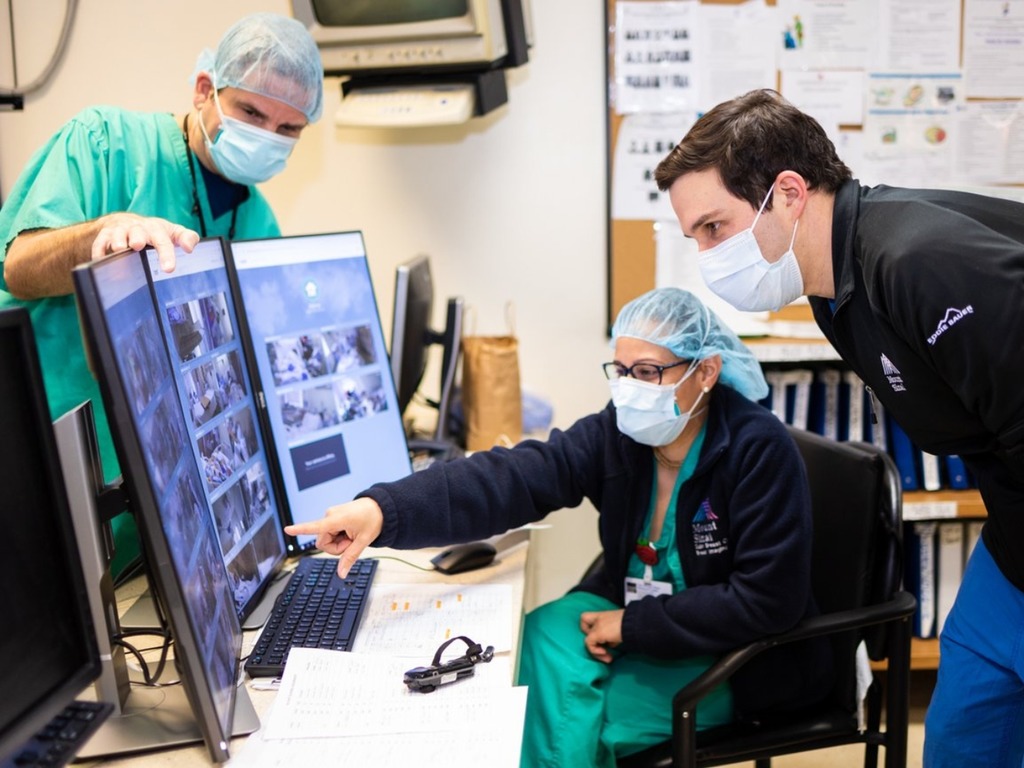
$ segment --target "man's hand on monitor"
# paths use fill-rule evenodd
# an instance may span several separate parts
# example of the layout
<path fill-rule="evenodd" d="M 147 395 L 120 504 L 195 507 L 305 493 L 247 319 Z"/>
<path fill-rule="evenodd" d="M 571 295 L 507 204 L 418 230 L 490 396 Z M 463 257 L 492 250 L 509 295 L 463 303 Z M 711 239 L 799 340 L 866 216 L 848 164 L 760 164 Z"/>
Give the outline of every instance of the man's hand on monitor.
<path fill-rule="evenodd" d="M 350 502 L 328 508 L 325 517 L 319 521 L 289 525 L 283 528 L 288 535 L 317 535 L 316 547 L 327 553 L 338 556 L 338 574 L 344 578 L 364 549 L 377 539 L 383 527 L 383 514 L 377 503 L 370 498 L 362 497 Z"/>
<path fill-rule="evenodd" d="M 145 217 L 126 212 L 118 212 L 102 217 L 102 226 L 93 242 L 91 256 L 94 261 L 109 254 L 129 249 L 138 251 L 150 244 L 156 249 L 161 269 L 165 272 L 173 271 L 175 264 L 175 246 L 179 247 L 190 254 L 201 238 L 198 233 L 181 225 L 156 217 Z"/>

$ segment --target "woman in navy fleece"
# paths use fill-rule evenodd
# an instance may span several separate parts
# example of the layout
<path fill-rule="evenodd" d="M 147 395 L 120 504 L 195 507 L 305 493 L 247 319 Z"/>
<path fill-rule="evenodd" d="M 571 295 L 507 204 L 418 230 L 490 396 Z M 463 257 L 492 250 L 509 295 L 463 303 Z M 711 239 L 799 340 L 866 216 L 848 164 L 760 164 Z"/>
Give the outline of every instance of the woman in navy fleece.
<path fill-rule="evenodd" d="M 522 766 L 614 766 L 615 759 L 669 738 L 672 694 L 728 650 L 762 636 L 785 631 L 815 611 L 809 587 L 811 538 L 810 498 L 800 454 L 779 419 L 757 402 L 768 393 L 760 366 L 740 340 L 692 294 L 674 287 L 651 291 L 623 307 L 611 332 L 615 360 L 604 365 L 613 400 L 601 412 L 582 418 L 565 431 L 553 430 L 547 441 L 527 440 L 510 449 L 496 448 L 432 467 L 396 482 L 374 485 L 355 500 L 329 509 L 323 521 L 288 527 L 288 533 L 318 534 L 318 547 L 340 557 L 339 571 L 345 573 L 367 545 L 405 548 L 442 545 L 495 535 L 589 499 L 596 508 L 605 564 L 568 594 L 529 613 L 525 623 L 518 683 L 530 686 L 523 743 Z M 697 716 L 700 729 L 816 701 L 830 688 L 828 647 L 821 641 L 774 649 L 759 656 L 703 702 Z"/>

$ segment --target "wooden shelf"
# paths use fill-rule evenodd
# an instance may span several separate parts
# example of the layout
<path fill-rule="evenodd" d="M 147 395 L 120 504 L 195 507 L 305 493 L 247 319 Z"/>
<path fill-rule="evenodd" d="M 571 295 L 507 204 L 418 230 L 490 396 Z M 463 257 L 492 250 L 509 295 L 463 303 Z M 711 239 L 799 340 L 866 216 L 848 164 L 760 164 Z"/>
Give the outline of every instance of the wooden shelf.
<path fill-rule="evenodd" d="M 911 670 L 937 670 L 939 662 L 939 642 L 937 638 L 922 639 L 918 638 L 912 638 L 911 645 Z M 871 662 L 872 669 L 878 671 L 885 669 L 884 662 Z"/>
<path fill-rule="evenodd" d="M 962 490 L 912 491 L 904 492 L 903 499 L 904 511 L 903 520 L 935 520 L 960 518 L 973 519 L 984 519 L 988 515 L 979 492 L 975 489 Z"/>

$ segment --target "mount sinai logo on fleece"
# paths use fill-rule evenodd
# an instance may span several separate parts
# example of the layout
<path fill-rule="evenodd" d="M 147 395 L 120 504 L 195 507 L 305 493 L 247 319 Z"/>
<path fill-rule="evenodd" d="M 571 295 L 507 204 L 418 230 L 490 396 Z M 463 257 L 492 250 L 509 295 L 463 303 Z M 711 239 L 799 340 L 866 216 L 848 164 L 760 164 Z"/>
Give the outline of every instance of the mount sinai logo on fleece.
<path fill-rule="evenodd" d="M 718 529 L 719 518 L 713 511 L 708 500 L 705 499 L 692 519 L 692 534 L 696 556 L 703 556 L 722 553 L 729 550 L 728 537 Z"/>

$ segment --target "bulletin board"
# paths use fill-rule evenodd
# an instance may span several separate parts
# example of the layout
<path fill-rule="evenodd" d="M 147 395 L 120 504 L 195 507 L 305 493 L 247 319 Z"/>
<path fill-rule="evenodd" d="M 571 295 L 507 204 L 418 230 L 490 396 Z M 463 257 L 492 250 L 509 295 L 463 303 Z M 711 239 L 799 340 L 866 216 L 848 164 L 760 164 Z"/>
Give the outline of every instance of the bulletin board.
<path fill-rule="evenodd" d="M 607 149 L 608 177 L 607 203 L 608 273 L 608 328 L 624 303 L 657 285 L 658 227 L 679 227 L 673 218 L 639 218 L 634 214 L 620 217 L 614 201 L 616 185 L 625 173 L 636 174 L 636 168 L 617 167 L 616 156 L 625 132 L 623 126 L 630 113 L 621 109 L 621 93 L 615 92 L 618 79 L 616 42 L 621 31 L 616 30 L 619 8 L 618 0 L 606 0 Z M 880 178 L 864 177 L 844 152 L 838 137 L 857 137 L 850 141 L 877 142 L 887 141 L 877 115 L 885 115 L 885 109 L 872 110 L 868 93 L 880 92 L 891 83 L 897 84 L 911 75 L 870 72 L 860 67 L 865 103 L 858 117 L 838 116 L 833 127 L 838 131 L 836 141 L 840 156 L 851 166 L 855 177 L 868 184 L 885 183 L 908 186 L 948 186 L 1024 199 L 1024 152 L 1016 152 L 1007 165 L 1008 178 L 985 180 L 956 177 L 955 173 L 940 183 L 931 183 L 927 163 L 940 155 L 929 146 L 916 158 L 914 145 L 885 147 L 881 151 L 893 170 L 891 176 Z M 1024 0 L 1007 0 L 990 6 L 991 0 L 933 0 L 945 8 L 949 17 L 957 16 L 956 34 L 949 33 L 928 43 L 928 48 L 947 50 L 946 60 L 957 64 L 949 69 L 955 76 L 958 115 L 967 110 L 998 110 L 993 114 L 1010 116 L 1008 145 L 1024 146 L 1024 62 L 1021 62 L 1020 83 L 1001 84 L 1002 91 L 988 94 L 976 75 L 970 93 L 964 59 L 973 54 L 975 62 L 982 62 L 981 55 L 964 43 L 965 36 L 978 37 L 979 24 L 988 22 L 986 18 L 967 20 L 970 15 L 1001 12 L 1015 17 L 1009 34 L 1016 39 L 1024 36 Z M 777 26 L 768 31 L 778 48 L 789 48 L 803 32 L 797 18 L 797 29 L 793 29 L 791 12 L 794 6 L 812 7 L 815 0 L 764 0 L 763 7 L 779 12 L 773 17 Z M 784 78 L 795 84 L 797 73 L 778 67 L 764 73 L 764 84 L 756 87 L 774 87 L 791 100 Z M 669 141 L 652 143 L 651 168 L 682 138 L 690 123 L 689 119 L 680 121 Z M 745 0 L 692 0 L 677 5 L 719 6 L 721 11 L 739 15 Z M 929 128 L 928 141 L 939 141 L 947 138 L 943 128 Z M 635 10 L 642 3 L 671 6 L 662 0 L 624 0 Z M 896 16 L 894 0 L 877 0 L 884 13 L 891 7 Z M 825 68 L 825 76 L 837 78 L 843 74 L 838 66 L 833 74 Z M 709 59 L 703 53 L 699 62 L 694 54 L 694 70 Z M 651 179 L 649 195 L 659 195 Z M 986 161 L 985 157 L 972 158 L 974 165 Z M 685 43 L 674 46 L 676 51 L 686 51 Z M 938 78 L 946 76 L 932 73 L 921 77 Z M 782 51 L 777 61 L 784 61 L 788 52 Z M 975 73 L 982 71 L 979 64 L 968 71 Z M 738 91 L 721 97 L 730 98 L 744 91 Z M 901 169 L 917 167 L 916 174 Z M 984 140 L 978 139 L 978 147 L 984 146 Z"/>

